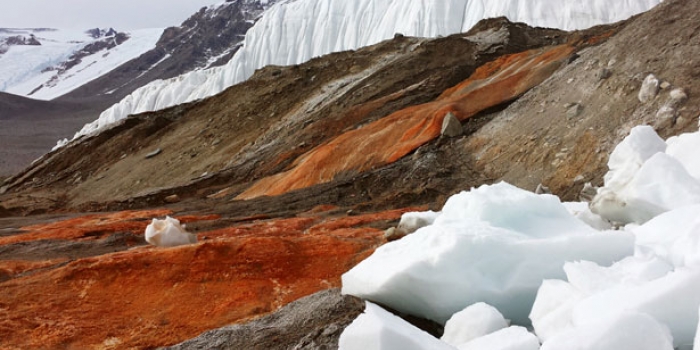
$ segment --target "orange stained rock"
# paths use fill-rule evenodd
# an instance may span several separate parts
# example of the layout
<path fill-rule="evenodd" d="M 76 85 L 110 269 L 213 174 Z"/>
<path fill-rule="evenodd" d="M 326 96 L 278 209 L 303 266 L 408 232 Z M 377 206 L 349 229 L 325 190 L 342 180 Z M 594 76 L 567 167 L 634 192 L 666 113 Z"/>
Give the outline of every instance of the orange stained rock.
<path fill-rule="evenodd" d="M 385 241 L 382 230 L 366 227 L 373 223 L 399 219 L 402 213 L 418 208 L 396 210 L 330 219 L 307 217 L 261 221 L 226 229 L 199 233 L 211 239 L 197 244 L 172 248 L 141 247 L 126 251 L 78 260 L 51 270 L 36 270 L 32 275 L 16 278 L 0 283 L 0 348 L 16 349 L 37 348 L 95 349 L 150 348 L 174 344 L 196 336 L 204 331 L 242 321 L 271 312 L 288 303 L 315 292 L 340 285 L 340 276 L 367 256 Z"/>
<path fill-rule="evenodd" d="M 463 121 L 484 110 L 514 99 L 550 76 L 574 50 L 572 46 L 562 45 L 546 49 L 532 50 L 499 58 L 478 68 L 470 78 L 447 90 L 433 102 L 407 108 L 362 127 L 345 133 L 303 155 L 295 161 L 291 170 L 262 179 L 238 196 L 237 199 L 249 199 L 264 195 L 272 196 L 330 181 L 338 174 L 347 171 L 366 171 L 379 166 L 394 162 L 424 144 L 439 136 L 443 118 L 449 112 L 453 113 L 459 120 Z"/>
<path fill-rule="evenodd" d="M 307 216 L 294 218 L 263 221 L 200 233 L 200 237 L 205 237 L 209 239 L 224 237 L 240 237 L 254 235 L 257 237 L 265 236 L 269 237 L 283 235 L 313 235 L 329 233 L 337 234 L 338 230 L 343 229 L 350 229 L 368 225 L 375 222 L 396 220 L 400 219 L 402 214 L 409 211 L 426 210 L 422 207 L 414 207 L 375 213 L 371 213 L 325 220 L 315 217 Z"/>
<path fill-rule="evenodd" d="M 71 240 L 89 238 L 98 238 L 118 232 L 131 232 L 135 234 L 142 234 L 152 218 L 163 217 L 172 213 L 170 210 L 159 209 L 161 210 L 126 211 L 104 214 L 93 214 L 47 224 L 34 225 L 20 228 L 27 233 L 5 237 L 0 237 L 0 246 L 15 243 L 47 239 L 58 239 Z M 214 215 L 207 216 L 189 216 L 177 217 L 181 222 L 185 223 L 194 221 L 211 220 L 219 217 Z"/>
<path fill-rule="evenodd" d="M 58 264 L 63 263 L 70 259 L 65 258 L 58 259 L 39 261 L 11 260 L 0 261 L 0 282 L 6 279 L 13 278 L 17 275 L 36 270 L 52 267 Z"/>
<path fill-rule="evenodd" d="M 202 332 L 273 311 L 290 302 L 320 290 L 339 286 L 339 276 L 363 259 L 383 240 L 381 230 L 365 229 L 341 229 L 337 234 L 302 236 L 228 238 L 169 249 L 149 248 L 117 253 L 101 257 L 78 260 L 58 269 L 0 283 L 0 308 L 0 348 L 65 348 L 69 349 L 124 348 L 149 348 L 177 343 L 196 336 Z"/>

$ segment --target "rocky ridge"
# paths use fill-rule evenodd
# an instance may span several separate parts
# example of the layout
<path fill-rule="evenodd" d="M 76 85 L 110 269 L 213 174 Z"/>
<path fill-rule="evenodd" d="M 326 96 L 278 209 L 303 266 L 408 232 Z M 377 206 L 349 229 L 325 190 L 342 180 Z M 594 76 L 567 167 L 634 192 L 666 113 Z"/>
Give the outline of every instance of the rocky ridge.
<path fill-rule="evenodd" d="M 299 297 L 336 286 L 338 275 L 385 240 L 382 230 L 395 226 L 400 212 L 439 207 L 450 194 L 477 185 L 502 180 L 533 190 L 542 183 L 564 199 L 575 199 L 586 181 L 600 183 L 609 152 L 633 124 L 649 123 L 665 136 L 696 129 L 700 100 L 695 96 L 699 22 L 695 20 L 700 4 L 686 0 L 673 0 L 624 23 L 573 33 L 533 28 L 499 19 L 482 22 L 468 33 L 431 40 L 401 37 L 367 48 L 325 56 L 295 67 L 264 67 L 247 82 L 206 100 L 132 117 L 102 135 L 83 139 L 47 156 L 22 173 L 6 181 L 2 191 L 3 258 L 5 296 L 0 301 L 7 322 L 0 326 L 13 339 L 1 345 L 23 347 L 29 335 L 46 343 L 105 348 L 169 346 L 216 327 L 227 326 L 184 343 L 177 348 L 233 347 L 252 348 L 334 348 L 340 328 L 359 312 L 355 299 L 338 300 L 331 291 L 282 307 Z M 56 211 L 119 210 L 131 208 L 162 209 L 183 219 L 201 239 L 196 245 L 165 249 L 143 247 L 140 238 L 148 217 L 166 212 L 144 212 L 110 228 L 94 227 L 79 231 L 52 230 L 32 225 L 37 221 L 73 220 Z M 85 304 L 104 314 L 104 333 L 86 336 L 95 330 L 78 321 Z M 650 98 L 639 98 L 639 91 L 649 73 L 660 79 Z M 443 122 L 449 116 L 461 120 L 461 134 L 441 135 Z M 308 317 L 309 306 L 333 309 L 329 319 Z M 32 290 L 54 290 L 56 299 L 47 305 Z M 184 317 L 172 305 L 198 300 Z M 160 296 L 142 302 L 133 295 L 148 289 Z M 141 335 L 122 325 L 135 322 L 147 330 Z M 107 312 L 114 300 L 125 300 L 118 313 Z M 175 269 L 165 272 L 157 261 L 175 261 Z M 218 307 L 197 299 L 197 287 Z M 89 225 L 114 222 L 98 214 Z M 300 256 L 320 263 L 296 266 Z M 323 252 L 310 247 L 318 246 L 343 250 Z M 377 142 L 371 151 L 362 148 L 365 142 Z M 252 287 L 231 293 L 231 285 Z M 84 249 L 93 256 L 70 256 Z M 281 278 L 292 275 L 302 286 Z M 231 249 L 245 252 L 242 257 L 232 256 Z M 27 315 L 48 315 L 29 322 Z M 205 319 L 191 317 L 206 310 Z M 42 252 L 49 246 L 57 247 L 50 254 Z M 272 269 L 285 260 L 291 265 Z M 126 286 L 132 292 L 116 295 Z M 108 247 L 119 252 L 103 255 Z M 317 326 L 326 322 L 337 327 Z"/>

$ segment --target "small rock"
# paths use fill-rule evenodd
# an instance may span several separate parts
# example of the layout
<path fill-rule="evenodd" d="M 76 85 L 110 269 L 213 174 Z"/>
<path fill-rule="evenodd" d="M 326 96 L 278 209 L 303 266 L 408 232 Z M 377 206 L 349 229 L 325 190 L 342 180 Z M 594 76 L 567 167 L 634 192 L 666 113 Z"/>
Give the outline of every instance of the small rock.
<path fill-rule="evenodd" d="M 684 90 L 681 88 L 677 88 L 672 90 L 669 94 L 671 99 L 671 103 L 674 105 L 678 105 L 684 102 L 688 99 L 688 97 Z"/>
<path fill-rule="evenodd" d="M 585 178 L 584 176 L 579 174 L 579 175 L 576 176 L 573 180 L 574 183 L 578 183 L 582 182 Z"/>
<path fill-rule="evenodd" d="M 463 133 L 461 122 L 456 118 L 452 112 L 448 112 L 443 119 L 441 131 L 441 135 L 449 137 L 455 137 L 459 136 Z"/>
<path fill-rule="evenodd" d="M 7 192 L 8 188 L 8 186 L 3 186 L 1 187 L 0 188 L 0 194 L 5 194 Z"/>
<path fill-rule="evenodd" d="M 164 201 L 167 203 L 176 203 L 180 202 L 180 198 L 177 194 L 173 194 L 173 195 L 168 196 L 164 198 Z"/>
<path fill-rule="evenodd" d="M 566 111 L 567 118 L 571 119 L 576 117 L 580 115 L 581 114 L 583 110 L 583 106 L 580 104 L 576 103 L 571 105 L 567 108 L 567 113 Z"/>
<path fill-rule="evenodd" d="M 581 56 L 576 53 L 573 53 L 567 60 L 567 64 L 570 64 L 577 60 L 577 59 Z"/>
<path fill-rule="evenodd" d="M 661 83 L 660 86 L 661 89 L 666 89 L 670 87 L 672 85 L 669 82 L 665 81 Z"/>
<path fill-rule="evenodd" d="M 638 98 L 640 102 L 644 103 L 648 102 L 652 100 L 657 96 L 659 89 L 659 81 L 653 74 L 649 74 L 644 80 L 638 95 Z"/>
<path fill-rule="evenodd" d="M 222 139 L 217 139 L 212 142 L 212 146 L 216 146 L 216 145 L 220 144 L 221 140 Z"/>
<path fill-rule="evenodd" d="M 607 79 L 612 75 L 612 71 L 610 69 L 606 68 L 602 68 L 598 73 L 597 76 L 599 80 L 603 80 Z"/>
<path fill-rule="evenodd" d="M 661 129 L 665 128 L 670 127 L 675 123 L 676 115 L 676 110 L 669 106 L 664 106 L 659 109 L 656 115 L 656 121 L 653 126 L 657 129 Z"/>
<path fill-rule="evenodd" d="M 597 193 L 597 187 L 592 186 L 591 182 L 586 182 L 579 195 L 579 200 L 582 202 L 588 202 L 590 203 Z"/>
<path fill-rule="evenodd" d="M 163 151 L 159 148 L 149 153 L 145 156 L 145 159 L 149 159 L 154 157 L 160 154 Z"/>
<path fill-rule="evenodd" d="M 551 191 L 549 187 L 545 186 L 541 183 L 539 184 L 538 184 L 535 190 L 535 193 L 538 194 L 551 194 Z"/>

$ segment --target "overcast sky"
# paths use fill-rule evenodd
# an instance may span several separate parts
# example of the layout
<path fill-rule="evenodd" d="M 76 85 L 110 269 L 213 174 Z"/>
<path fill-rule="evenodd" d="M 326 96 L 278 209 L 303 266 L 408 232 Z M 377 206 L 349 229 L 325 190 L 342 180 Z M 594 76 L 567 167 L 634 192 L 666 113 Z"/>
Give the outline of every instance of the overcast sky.
<path fill-rule="evenodd" d="M 178 25 L 201 7 L 223 2 L 222 0 L 76 0 L 0 0 L 0 27 L 23 28 L 46 27 L 64 29 L 86 29 L 98 27 L 112 27 L 118 30 L 125 30 L 145 28 L 158 28 Z"/>

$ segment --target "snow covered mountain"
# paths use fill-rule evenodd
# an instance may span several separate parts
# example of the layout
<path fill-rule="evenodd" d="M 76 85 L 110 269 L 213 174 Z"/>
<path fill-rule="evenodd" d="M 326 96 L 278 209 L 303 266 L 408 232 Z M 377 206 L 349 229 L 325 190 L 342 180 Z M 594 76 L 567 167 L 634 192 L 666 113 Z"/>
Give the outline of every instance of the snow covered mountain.
<path fill-rule="evenodd" d="M 86 125 L 76 136 L 94 133 L 131 114 L 160 109 L 213 95 L 251 76 L 255 70 L 269 64 L 284 65 L 296 64 L 327 53 L 351 49 L 373 44 L 399 33 L 410 36 L 431 37 L 451 34 L 467 30 L 480 19 L 506 15 L 510 20 L 525 22 L 531 25 L 567 29 L 578 29 L 621 20 L 657 5 L 662 0 L 630 0 L 612 3 L 604 0 L 570 1 L 561 2 L 549 0 L 507 0 L 485 2 L 480 0 L 430 0 L 426 1 L 382 0 L 322 1 L 312 0 L 286 0 L 267 10 L 262 18 L 246 35 L 244 47 L 225 66 L 208 70 L 201 70 L 167 80 L 154 82 L 135 91 L 124 99 L 101 114 L 98 120 Z"/>
<path fill-rule="evenodd" d="M 85 31 L 47 29 L 0 29 L 0 84 L 0 91 L 43 100 L 50 100 L 65 94 L 129 61 L 154 47 L 163 29 L 147 29 L 128 32 L 118 32 L 112 28 L 104 29 L 97 28 Z"/>
<path fill-rule="evenodd" d="M 225 64 L 240 48 L 245 35 L 266 8 L 277 0 L 240 0 L 221 3 L 202 8 L 187 19 L 180 26 L 167 28 L 153 48 L 135 59 L 100 77 L 65 96 L 66 99 L 79 99 L 99 95 L 114 99 L 101 110 L 120 100 L 136 89 L 158 79 L 168 79 L 191 71 L 209 68 Z"/>
<path fill-rule="evenodd" d="M 86 32 L 49 29 L 0 29 L 0 91 L 20 96 L 0 96 L 0 119 L 6 119 L 0 129 L 1 149 L 0 174 L 10 174 L 18 171 L 51 149 L 59 139 L 69 138 L 85 124 L 95 120 L 102 111 L 124 98 L 136 89 L 158 79 L 168 79 L 190 71 L 224 65 L 240 48 L 245 34 L 275 0 L 238 0 L 223 2 L 202 8 L 178 25 L 143 36 L 141 32 L 121 33 L 110 28 L 95 28 Z M 45 103 L 44 99 L 50 99 L 63 108 L 50 108 L 57 104 Z M 136 45 L 140 40 L 142 48 Z"/>

